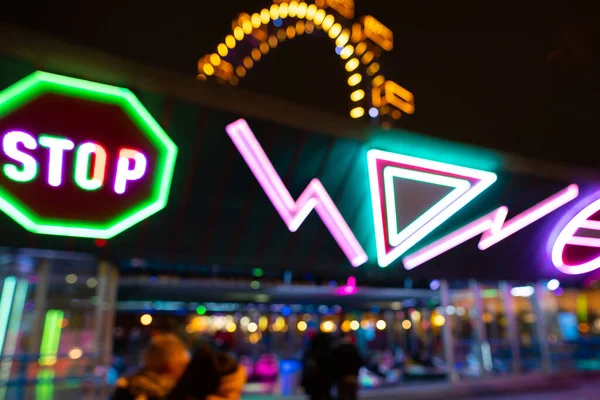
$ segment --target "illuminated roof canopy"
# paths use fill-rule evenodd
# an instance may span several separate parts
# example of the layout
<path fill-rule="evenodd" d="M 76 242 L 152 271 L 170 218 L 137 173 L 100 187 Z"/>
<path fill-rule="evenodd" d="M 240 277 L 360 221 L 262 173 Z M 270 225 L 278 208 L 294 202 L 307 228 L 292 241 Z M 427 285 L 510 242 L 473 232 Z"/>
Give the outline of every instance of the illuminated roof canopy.
<path fill-rule="evenodd" d="M 313 5 L 306 2 L 275 0 L 272 5 L 252 14 L 240 13 L 232 23 L 232 30 L 217 47 L 215 53 L 207 54 L 200 59 L 198 65 L 199 79 L 205 80 L 209 77 L 215 77 L 218 83 L 237 85 L 240 79 L 244 78 L 250 69 L 273 49 L 277 48 L 281 43 L 303 35 L 327 35 L 334 43 L 336 52 L 344 62 L 348 77 L 347 82 L 350 89 L 350 116 L 355 119 L 367 117 L 378 118 L 383 122 L 390 119 L 398 120 L 403 113 L 412 114 L 415 108 L 413 94 L 393 81 L 387 80 L 381 72 L 380 57 L 384 51 L 392 51 L 394 42 L 392 31 L 372 16 L 365 16 L 358 20 L 354 20 L 354 0 L 315 0 Z"/>

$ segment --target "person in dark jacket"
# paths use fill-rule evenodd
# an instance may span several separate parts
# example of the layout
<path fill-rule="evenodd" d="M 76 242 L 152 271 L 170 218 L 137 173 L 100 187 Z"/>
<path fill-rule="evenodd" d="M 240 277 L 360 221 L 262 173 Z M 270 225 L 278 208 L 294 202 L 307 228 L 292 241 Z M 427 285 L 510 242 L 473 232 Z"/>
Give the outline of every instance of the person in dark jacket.
<path fill-rule="evenodd" d="M 331 391 L 334 381 L 334 368 L 331 344 L 331 336 L 323 333 L 317 333 L 312 339 L 310 348 L 303 357 L 303 369 L 301 383 L 307 395 L 313 400 L 331 400 Z"/>
<path fill-rule="evenodd" d="M 142 368 L 132 376 L 120 378 L 117 382 L 117 388 L 111 400 L 163 400 L 175 386 L 181 377 L 190 361 L 190 356 L 186 346 L 177 336 L 170 334 L 163 334 L 154 337 L 145 353 Z"/>
<path fill-rule="evenodd" d="M 340 337 L 339 343 L 333 352 L 333 358 L 335 363 L 336 379 L 338 390 L 339 400 L 356 400 L 358 391 L 358 379 L 360 368 L 365 364 L 360 354 L 352 336 L 348 334 L 345 334 Z"/>

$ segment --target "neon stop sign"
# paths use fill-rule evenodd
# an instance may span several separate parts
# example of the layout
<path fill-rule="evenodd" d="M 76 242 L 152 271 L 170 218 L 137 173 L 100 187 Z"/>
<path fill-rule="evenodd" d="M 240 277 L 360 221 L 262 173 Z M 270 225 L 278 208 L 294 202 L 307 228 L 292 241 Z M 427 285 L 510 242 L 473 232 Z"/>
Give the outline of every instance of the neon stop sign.
<path fill-rule="evenodd" d="M 0 93 L 0 209 L 27 230 L 35 233 L 109 239 L 164 208 L 167 202 L 178 148 L 130 90 L 42 72 L 36 72 Z"/>

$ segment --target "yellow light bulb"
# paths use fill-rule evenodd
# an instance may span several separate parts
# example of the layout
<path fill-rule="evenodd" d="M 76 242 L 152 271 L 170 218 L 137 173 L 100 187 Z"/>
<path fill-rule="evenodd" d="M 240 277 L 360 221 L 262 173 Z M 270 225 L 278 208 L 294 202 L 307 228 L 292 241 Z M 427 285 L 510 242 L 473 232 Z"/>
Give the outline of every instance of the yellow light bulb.
<path fill-rule="evenodd" d="M 435 326 L 440 327 L 444 325 L 446 321 L 444 317 L 444 316 L 437 314 L 432 319 L 432 324 Z"/>
<path fill-rule="evenodd" d="M 335 22 L 335 18 L 333 15 L 329 14 L 324 19 L 322 23 L 322 28 L 326 31 L 330 30 Z"/>
<path fill-rule="evenodd" d="M 234 30 L 234 35 L 235 39 L 239 41 L 243 40 L 245 35 L 244 32 L 243 28 L 239 26 L 237 26 Z"/>
<path fill-rule="evenodd" d="M 279 29 L 277 33 L 277 37 L 280 42 L 286 41 L 285 40 L 287 36 L 286 33 L 287 32 L 283 29 Z"/>
<path fill-rule="evenodd" d="M 291 1 L 290 4 L 288 12 L 288 15 L 291 17 L 295 17 L 298 12 L 298 2 L 296 1 Z"/>
<path fill-rule="evenodd" d="M 373 75 L 379 71 L 380 69 L 380 64 L 378 63 L 372 63 L 367 70 L 367 72 L 369 75 Z"/>
<path fill-rule="evenodd" d="M 372 81 L 372 86 L 375 87 L 381 86 L 385 81 L 385 77 L 382 75 L 377 75 Z"/>
<path fill-rule="evenodd" d="M 367 44 L 364 42 L 360 42 L 356 47 L 355 53 L 357 56 L 361 56 L 366 50 L 367 48 Z"/>
<path fill-rule="evenodd" d="M 268 39 L 268 43 L 271 48 L 276 48 L 278 45 L 278 39 L 274 36 L 270 36 Z"/>
<path fill-rule="evenodd" d="M 368 64 L 372 61 L 374 57 L 374 53 L 372 51 L 368 51 L 363 55 L 362 60 L 363 64 Z"/>
<path fill-rule="evenodd" d="M 314 28 L 314 23 L 311 21 L 307 21 L 305 25 L 305 31 L 307 34 L 311 34 L 313 32 Z"/>
<path fill-rule="evenodd" d="M 306 17 L 307 9 L 307 4 L 304 2 L 300 2 L 302 3 L 299 3 L 296 13 L 297 17 L 301 19 L 303 19 Z"/>
<path fill-rule="evenodd" d="M 364 90 L 360 89 L 357 90 L 351 93 L 351 97 L 350 95 L 352 101 L 355 102 L 359 101 L 364 98 L 365 94 Z"/>
<path fill-rule="evenodd" d="M 412 327 L 412 323 L 408 320 L 404 320 L 402 323 L 402 328 L 406 330 L 410 329 Z"/>
<path fill-rule="evenodd" d="M 379 330 L 385 330 L 387 326 L 387 323 L 383 320 L 378 320 L 376 324 L 376 328 Z"/>
<path fill-rule="evenodd" d="M 255 28 L 259 28 L 260 27 L 262 23 L 260 14 L 256 13 L 254 13 L 251 18 L 252 23 L 251 21 L 253 27 Z"/>
<path fill-rule="evenodd" d="M 147 326 L 151 324 L 153 320 L 152 316 L 148 314 L 145 314 L 141 316 L 140 321 L 142 325 Z"/>
<path fill-rule="evenodd" d="M 289 10 L 289 6 L 288 3 L 281 3 L 279 6 L 279 17 L 283 19 L 287 17 L 288 15 Z"/>
<path fill-rule="evenodd" d="M 253 27 L 252 22 L 248 20 L 244 20 L 246 21 L 243 21 L 242 26 L 243 32 L 246 34 L 248 34 L 252 33 Z"/>
<path fill-rule="evenodd" d="M 210 63 L 205 63 L 203 67 L 203 69 L 204 73 L 208 76 L 210 76 L 214 74 L 215 70 L 213 66 L 214 65 L 208 64 Z"/>
<path fill-rule="evenodd" d="M 262 9 L 260 15 L 261 21 L 263 24 L 267 24 L 269 23 L 271 18 L 270 11 L 267 9 Z"/>
<path fill-rule="evenodd" d="M 279 7 L 277 4 L 273 4 L 270 8 L 270 16 L 272 20 L 279 18 Z"/>
<path fill-rule="evenodd" d="M 348 78 L 348 85 L 351 86 L 355 86 L 361 82 L 362 80 L 362 76 L 360 73 L 356 73 L 354 74 Z"/>
<path fill-rule="evenodd" d="M 228 48 L 232 49 L 235 48 L 236 44 L 236 40 L 235 39 L 232 35 L 228 35 L 225 40 L 225 42 Z"/>
<path fill-rule="evenodd" d="M 225 43 L 221 43 L 217 46 L 217 50 L 221 57 L 223 57 L 227 56 L 229 50 Z"/>
<path fill-rule="evenodd" d="M 254 63 L 251 57 L 245 57 L 243 61 L 245 67 L 248 69 L 252 68 Z"/>
<path fill-rule="evenodd" d="M 268 53 L 270 48 L 269 49 L 269 44 L 266 42 L 261 42 L 259 46 L 260 50 L 263 54 L 267 54 Z"/>
<path fill-rule="evenodd" d="M 305 25 L 304 21 L 297 21 L 296 26 L 296 31 L 298 35 L 300 35 L 304 34 L 305 30 Z"/>
<path fill-rule="evenodd" d="M 210 55 L 210 62 L 215 66 L 216 66 L 220 65 L 221 61 L 221 59 L 219 55 L 215 53 L 214 53 Z"/>
<path fill-rule="evenodd" d="M 333 39 L 337 38 L 340 34 L 342 30 L 342 29 L 341 25 L 338 23 L 336 23 L 330 28 L 329 33 L 329 37 Z"/>
<path fill-rule="evenodd" d="M 354 51 L 354 47 L 352 45 L 348 45 L 341 50 L 340 57 L 343 59 L 347 59 L 352 55 Z"/>
<path fill-rule="evenodd" d="M 318 9 L 314 17 L 314 21 L 316 25 L 318 25 L 322 24 L 326 16 L 326 12 L 324 10 L 320 9 Z"/>
<path fill-rule="evenodd" d="M 360 324 L 357 320 L 353 320 L 350 324 L 350 326 L 351 330 L 356 331 L 360 328 Z"/>
<path fill-rule="evenodd" d="M 237 76 L 233 75 L 232 75 L 230 79 L 230 84 L 233 86 L 235 86 L 239 84 L 239 78 Z"/>
<path fill-rule="evenodd" d="M 289 26 L 286 28 L 286 32 L 287 38 L 292 39 L 295 37 L 296 33 L 296 31 L 294 27 L 293 26 Z"/>
<path fill-rule="evenodd" d="M 236 72 L 239 77 L 245 77 L 246 73 L 246 69 L 242 66 L 238 66 L 236 69 Z"/>
<path fill-rule="evenodd" d="M 346 29 L 344 29 L 341 33 L 336 40 L 336 46 L 340 47 L 344 46 L 348 43 L 350 35 L 350 31 Z"/>
<path fill-rule="evenodd" d="M 312 4 L 307 7 L 306 18 L 309 21 L 314 19 L 316 15 L 317 11 L 317 9 L 316 5 Z"/>
<path fill-rule="evenodd" d="M 362 107 L 356 107 L 350 111 L 350 116 L 355 119 L 362 117 L 364 114 L 364 108 Z"/>
<path fill-rule="evenodd" d="M 261 51 L 258 49 L 256 48 L 251 51 L 251 55 L 254 60 L 257 61 L 261 59 L 262 55 Z"/>
<path fill-rule="evenodd" d="M 345 67 L 346 71 L 350 72 L 355 70 L 359 65 L 360 64 L 358 59 L 356 58 L 352 58 L 346 63 Z"/>
<path fill-rule="evenodd" d="M 297 325 L 297 327 L 298 331 L 302 332 L 306 331 L 307 327 L 307 323 L 304 321 L 299 321 Z"/>

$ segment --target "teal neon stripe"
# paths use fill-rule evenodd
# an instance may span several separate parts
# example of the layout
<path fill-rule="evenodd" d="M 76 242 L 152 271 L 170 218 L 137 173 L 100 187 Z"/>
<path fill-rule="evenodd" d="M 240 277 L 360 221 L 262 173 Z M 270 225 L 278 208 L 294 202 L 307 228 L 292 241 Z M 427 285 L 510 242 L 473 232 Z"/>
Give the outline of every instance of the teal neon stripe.
<path fill-rule="evenodd" d="M 6 337 L 8 323 L 9 319 L 10 311 L 12 307 L 14 294 L 17 280 L 15 277 L 6 277 L 4 283 L 2 293 L 0 300 L 0 353 L 1 355 Z"/>
<path fill-rule="evenodd" d="M 17 284 L 12 310 L 8 325 L 8 332 L 5 343 L 4 356 L 9 356 L 8 360 L 2 362 L 0 366 L 0 381 L 5 382 L 9 379 L 13 364 L 13 357 L 15 353 L 18 336 L 20 329 L 25 302 L 27 297 L 28 283 L 26 280 L 20 279 Z M 7 390 L 6 386 L 0 388 L 0 399 L 4 399 Z"/>

